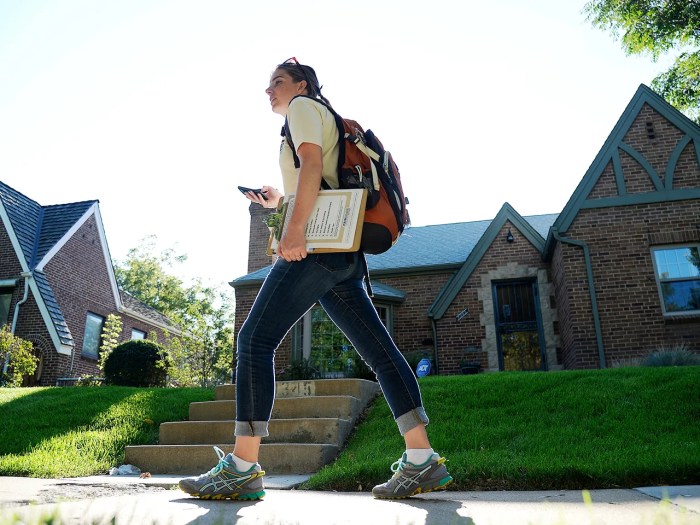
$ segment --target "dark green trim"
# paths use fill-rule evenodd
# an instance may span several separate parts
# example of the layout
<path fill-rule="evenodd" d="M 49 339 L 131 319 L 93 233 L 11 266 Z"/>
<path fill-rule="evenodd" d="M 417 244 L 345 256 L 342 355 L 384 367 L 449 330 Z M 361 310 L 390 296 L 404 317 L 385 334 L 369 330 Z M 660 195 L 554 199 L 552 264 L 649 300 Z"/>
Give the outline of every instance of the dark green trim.
<path fill-rule="evenodd" d="M 688 144 L 693 139 L 688 135 L 684 135 L 679 141 L 671 155 L 668 164 L 665 175 L 665 189 L 670 191 L 673 187 L 673 177 L 677 163 L 682 153 Z M 700 165 L 700 155 L 698 155 L 698 161 Z M 697 149 L 695 153 L 698 153 Z"/>
<path fill-rule="evenodd" d="M 421 267 L 391 268 L 376 270 L 370 270 L 370 277 L 384 277 L 414 275 L 419 275 L 434 274 L 457 271 L 463 264 L 445 264 L 443 265 L 437 265 Z"/>
<path fill-rule="evenodd" d="M 586 270 L 594 324 L 595 333 L 598 351 L 599 363 L 599 367 L 602 369 L 606 368 L 606 361 L 599 314 L 590 254 L 588 247 L 585 242 L 567 238 L 560 235 L 556 230 L 552 229 L 551 232 L 554 238 L 560 242 L 583 248 L 584 260 Z"/>
<path fill-rule="evenodd" d="M 662 191 L 664 188 L 663 184 L 659 176 L 651 165 L 646 159 L 646 158 L 630 146 L 621 141 L 618 147 L 627 153 L 642 166 L 647 173 L 657 191 Z"/>
<path fill-rule="evenodd" d="M 624 175 L 620 157 L 618 148 L 613 152 L 612 157 L 613 169 L 617 187 L 618 195 L 622 196 L 627 194 L 624 178 Z"/>
<path fill-rule="evenodd" d="M 584 201 L 579 209 L 595 209 L 619 206 L 635 205 L 676 201 L 700 199 L 700 188 L 686 188 L 677 190 L 659 191 L 637 194 L 631 194 L 621 197 L 616 197 L 597 199 L 592 199 Z"/>
<path fill-rule="evenodd" d="M 474 270 L 496 238 L 503 226 L 508 221 L 541 253 L 545 245 L 544 240 L 536 230 L 506 202 L 486 230 L 458 272 L 449 279 L 428 310 L 428 316 L 435 320 L 441 319 L 445 312 L 471 275 Z"/>

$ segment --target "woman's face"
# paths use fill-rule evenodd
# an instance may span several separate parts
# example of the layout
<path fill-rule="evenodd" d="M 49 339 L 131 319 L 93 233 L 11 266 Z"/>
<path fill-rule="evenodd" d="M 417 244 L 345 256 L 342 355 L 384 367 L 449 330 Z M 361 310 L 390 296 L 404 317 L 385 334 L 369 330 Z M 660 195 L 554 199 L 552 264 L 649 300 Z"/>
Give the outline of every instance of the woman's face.
<path fill-rule="evenodd" d="M 276 69 L 271 76 L 269 87 L 264 91 L 268 94 L 273 112 L 285 116 L 291 100 L 294 96 L 305 93 L 306 81 L 295 82 L 289 74 L 282 69 Z"/>

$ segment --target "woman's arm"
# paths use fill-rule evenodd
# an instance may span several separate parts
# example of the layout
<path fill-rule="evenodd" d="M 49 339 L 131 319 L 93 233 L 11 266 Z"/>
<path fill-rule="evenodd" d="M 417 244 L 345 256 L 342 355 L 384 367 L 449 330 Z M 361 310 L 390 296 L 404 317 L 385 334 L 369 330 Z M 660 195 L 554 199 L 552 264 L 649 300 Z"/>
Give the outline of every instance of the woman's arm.
<path fill-rule="evenodd" d="M 298 147 L 297 152 L 300 162 L 299 177 L 296 190 L 295 203 L 293 213 L 289 221 L 285 235 L 281 239 L 277 250 L 279 255 L 289 262 L 307 257 L 305 238 L 305 227 L 319 191 L 321 182 L 323 163 L 321 146 L 306 141 Z"/>

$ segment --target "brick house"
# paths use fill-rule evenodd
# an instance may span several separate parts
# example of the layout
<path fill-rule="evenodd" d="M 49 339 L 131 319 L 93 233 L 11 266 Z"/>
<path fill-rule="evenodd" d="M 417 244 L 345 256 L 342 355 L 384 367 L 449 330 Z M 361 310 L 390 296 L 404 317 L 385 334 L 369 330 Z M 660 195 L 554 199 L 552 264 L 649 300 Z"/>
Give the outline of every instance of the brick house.
<path fill-rule="evenodd" d="M 367 257 L 377 309 L 404 354 L 431 356 L 434 370 L 443 375 L 478 370 L 552 370 L 612 367 L 663 348 L 684 348 L 700 354 L 700 128 L 643 84 L 633 97 L 563 210 L 556 214 L 523 217 L 506 202 L 493 220 L 409 228 L 388 253 Z M 271 264 L 264 254 L 267 231 L 260 218 L 267 211 L 251 204 L 248 274 L 231 282 L 236 292 L 236 332 L 240 327 Z M 311 336 L 331 322 L 313 308 L 293 329 L 277 351 L 276 366 L 279 370 L 298 358 L 313 358 L 319 349 L 310 345 Z"/>
<path fill-rule="evenodd" d="M 123 323 L 122 340 L 144 338 L 154 330 L 178 333 L 167 318 L 118 288 L 97 201 L 89 201 L 43 207 L 0 181 L 0 323 L 9 325 L 16 335 L 33 343 L 34 352 L 40 360 L 35 376 L 25 381 L 30 385 L 56 385 L 59 378 L 98 375 L 97 363 L 102 327 L 109 313 L 119 315 Z"/>

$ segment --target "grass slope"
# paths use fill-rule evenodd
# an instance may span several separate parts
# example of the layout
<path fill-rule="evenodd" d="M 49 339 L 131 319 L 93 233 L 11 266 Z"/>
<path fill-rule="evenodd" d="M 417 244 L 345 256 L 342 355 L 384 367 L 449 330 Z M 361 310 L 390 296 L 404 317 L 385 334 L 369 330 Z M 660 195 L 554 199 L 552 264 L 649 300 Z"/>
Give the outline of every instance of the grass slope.
<path fill-rule="evenodd" d="M 420 380 L 424 404 L 431 420 L 428 430 L 433 448 L 448 459 L 447 466 L 454 478 L 453 490 L 495 490 L 612 488 L 670 484 L 700 484 L 700 367 L 696 367 L 636 368 L 551 373 L 505 373 L 471 376 L 427 377 Z M 305 488 L 346 491 L 364 490 L 391 477 L 389 467 L 403 452 L 403 444 L 384 398 L 379 398 L 336 461 L 323 469 L 306 484 Z"/>
<path fill-rule="evenodd" d="M 123 462 L 125 445 L 157 443 L 158 427 L 161 422 L 183 420 L 188 417 L 189 402 L 213 400 L 213 389 L 148 389 L 124 387 L 76 387 L 72 388 L 50 388 L 0 389 L 0 475 L 55 478 L 92 475 L 106 472 L 110 468 Z"/>

